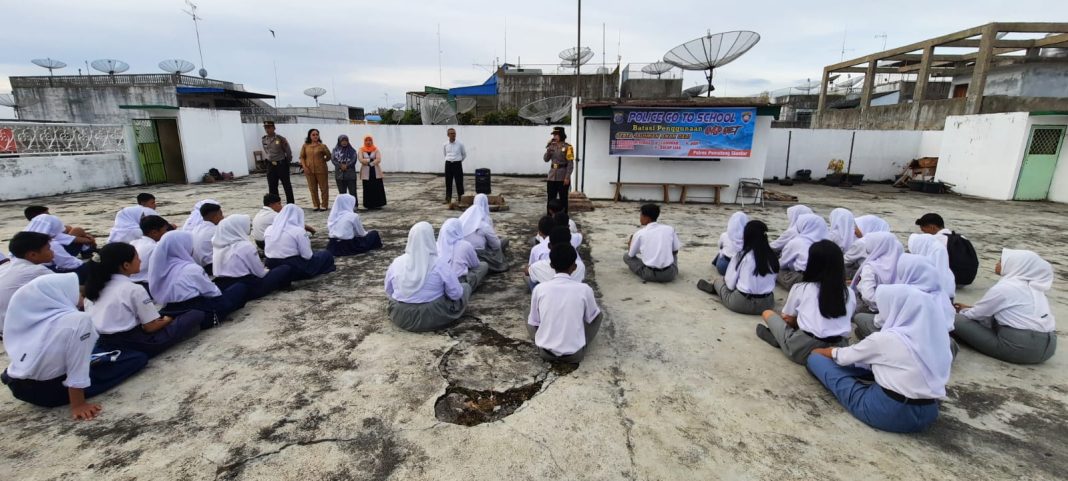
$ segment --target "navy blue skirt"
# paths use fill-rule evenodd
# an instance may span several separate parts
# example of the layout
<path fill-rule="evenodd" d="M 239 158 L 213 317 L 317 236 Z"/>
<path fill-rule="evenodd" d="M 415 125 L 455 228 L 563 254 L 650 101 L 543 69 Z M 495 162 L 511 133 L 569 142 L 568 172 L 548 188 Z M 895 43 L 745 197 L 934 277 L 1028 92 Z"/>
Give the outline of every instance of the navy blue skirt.
<path fill-rule="evenodd" d="M 315 251 L 310 259 L 305 259 L 298 255 L 282 259 L 268 258 L 265 261 L 265 265 L 270 269 L 274 269 L 280 266 L 290 266 L 292 269 L 293 281 L 309 279 L 324 274 L 332 272 L 336 270 L 333 254 L 327 251 Z"/>
<path fill-rule="evenodd" d="M 382 248 L 382 242 L 379 234 L 375 229 L 367 232 L 367 236 L 344 240 L 340 239 L 330 238 L 327 245 L 326 250 L 335 256 L 348 256 L 355 255 L 367 252 L 371 250 Z"/>

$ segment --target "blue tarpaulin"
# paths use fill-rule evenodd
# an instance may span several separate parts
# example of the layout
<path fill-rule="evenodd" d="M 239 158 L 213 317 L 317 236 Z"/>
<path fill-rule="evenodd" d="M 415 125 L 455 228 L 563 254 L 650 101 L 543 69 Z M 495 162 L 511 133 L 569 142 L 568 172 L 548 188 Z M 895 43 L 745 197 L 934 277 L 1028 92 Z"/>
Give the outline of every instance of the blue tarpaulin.
<path fill-rule="evenodd" d="M 497 78 L 495 73 L 488 78 L 482 85 L 459 87 L 449 89 L 448 94 L 450 97 L 463 96 L 491 96 L 497 94 Z"/>

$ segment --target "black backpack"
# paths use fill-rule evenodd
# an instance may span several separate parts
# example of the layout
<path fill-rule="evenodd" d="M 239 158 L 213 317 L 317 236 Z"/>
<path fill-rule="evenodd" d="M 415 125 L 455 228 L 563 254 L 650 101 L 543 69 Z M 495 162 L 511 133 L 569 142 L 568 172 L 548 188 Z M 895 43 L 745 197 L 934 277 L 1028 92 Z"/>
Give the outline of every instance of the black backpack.
<path fill-rule="evenodd" d="M 976 252 L 971 242 L 959 234 L 952 232 L 949 234 L 945 234 L 947 238 L 947 247 L 950 269 L 954 273 L 956 285 L 970 285 L 974 280 L 978 271 L 979 263 Z"/>

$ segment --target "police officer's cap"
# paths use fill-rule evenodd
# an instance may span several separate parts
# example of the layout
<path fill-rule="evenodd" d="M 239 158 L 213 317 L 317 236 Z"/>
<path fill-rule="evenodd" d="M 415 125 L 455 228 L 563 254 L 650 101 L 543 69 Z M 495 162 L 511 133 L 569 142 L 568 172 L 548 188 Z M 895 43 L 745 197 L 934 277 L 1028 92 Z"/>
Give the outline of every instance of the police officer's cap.
<path fill-rule="evenodd" d="M 263 126 L 266 127 L 273 127 L 275 126 L 275 122 L 271 120 L 266 120 L 263 122 Z"/>

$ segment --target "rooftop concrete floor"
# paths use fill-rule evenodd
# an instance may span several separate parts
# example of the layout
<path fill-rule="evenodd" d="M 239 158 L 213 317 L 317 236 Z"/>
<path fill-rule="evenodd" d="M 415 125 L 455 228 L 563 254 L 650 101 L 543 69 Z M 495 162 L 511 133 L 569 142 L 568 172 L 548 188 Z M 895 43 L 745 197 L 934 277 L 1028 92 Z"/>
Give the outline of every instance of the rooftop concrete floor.
<path fill-rule="evenodd" d="M 928 432 L 916 435 L 887 434 L 869 428 L 854 419 L 804 370 L 753 336 L 757 318 L 730 313 L 694 285 L 709 274 L 717 240 L 735 206 L 666 205 L 661 221 L 676 226 L 685 245 L 680 255 L 681 277 L 668 285 L 642 284 L 620 261 L 627 237 L 636 227 L 638 203 L 596 202 L 597 211 L 575 215 L 585 237 L 589 278 L 609 316 L 584 363 L 571 373 L 537 361 L 523 327 L 529 299 L 521 276 L 527 253 L 522 247 L 543 207 L 541 181 L 530 178 L 494 178 L 494 192 L 504 194 L 512 210 L 494 214 L 499 233 L 512 239 L 512 271 L 489 278 L 474 295 L 466 318 L 448 333 L 414 334 L 395 329 L 386 318 L 382 279 L 389 262 L 403 251 L 408 227 L 423 219 L 436 225 L 456 213 L 442 209 L 442 177 L 398 174 L 387 177 L 388 208 L 362 214 L 367 227 L 380 230 L 386 246 L 373 254 L 339 259 L 337 272 L 251 303 L 229 321 L 152 360 L 146 370 L 94 401 L 104 404 L 102 416 L 91 422 L 71 422 L 67 408 L 37 409 L 0 392 L 0 472 L 3 479 L 338 479 L 395 480 L 510 479 L 673 480 L 696 479 L 1062 479 L 1068 471 L 1068 357 L 1063 352 L 1041 366 L 1011 366 L 963 348 L 955 363 L 941 417 Z M 1062 324 L 1068 318 L 1066 237 L 1068 205 L 1000 202 L 906 193 L 882 185 L 845 189 L 801 185 L 783 188 L 822 215 L 839 206 L 885 217 L 904 241 L 918 215 L 935 210 L 974 241 L 983 265 L 977 282 L 957 293 L 965 304 L 977 300 L 995 280 L 993 266 L 1002 246 L 1033 249 L 1056 266 L 1058 279 L 1050 300 Z M 255 213 L 265 186 L 262 175 L 223 184 L 128 188 L 38 199 L 69 224 L 84 225 L 105 238 L 116 211 L 143 189 L 156 193 L 162 215 L 181 223 L 196 199 L 219 199 L 226 213 Z M 512 401 L 492 416 L 511 415 L 471 427 L 440 421 L 450 416 L 446 393 L 490 393 Z M 0 240 L 4 243 L 24 225 L 21 201 L 0 203 Z M 745 210 L 778 232 L 786 225 L 784 202 Z M 294 176 L 299 203 L 311 205 L 302 179 Z M 308 223 L 324 226 L 327 213 L 308 213 Z M 321 249 L 326 241 L 321 233 L 312 244 Z"/>

